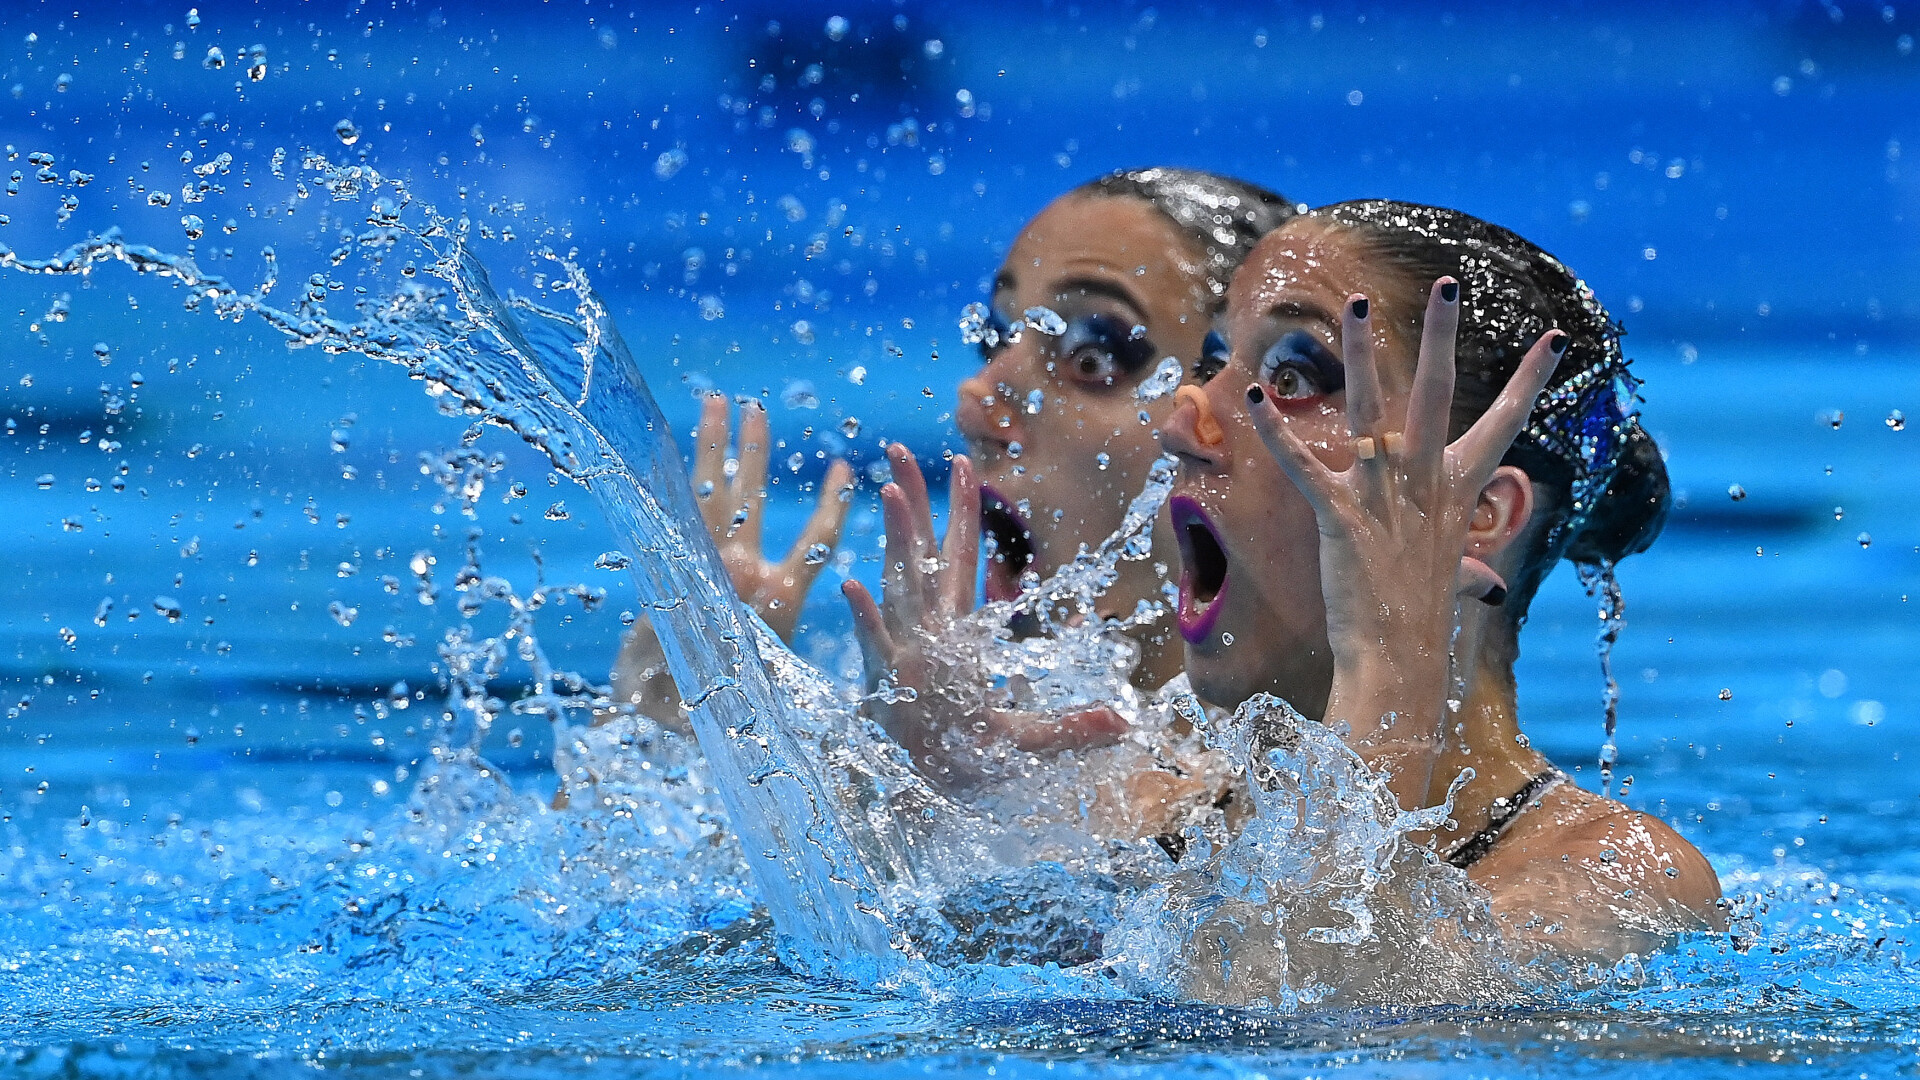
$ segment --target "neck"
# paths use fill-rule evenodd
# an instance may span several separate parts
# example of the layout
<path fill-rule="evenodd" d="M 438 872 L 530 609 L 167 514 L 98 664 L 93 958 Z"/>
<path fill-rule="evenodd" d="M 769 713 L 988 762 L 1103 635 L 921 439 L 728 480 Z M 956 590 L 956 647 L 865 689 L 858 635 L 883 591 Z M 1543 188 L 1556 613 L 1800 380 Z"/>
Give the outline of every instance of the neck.
<path fill-rule="evenodd" d="M 1442 735 L 1442 749 L 1429 785 L 1427 805 L 1437 805 L 1463 770 L 1471 768 L 1475 774 L 1455 795 L 1452 816 L 1460 828 L 1439 838 L 1442 852 L 1490 824 L 1495 800 L 1510 797 L 1551 765 L 1546 758 L 1524 741 L 1518 724 L 1511 658 L 1503 650 L 1487 648 L 1488 619 L 1481 619 L 1471 632 L 1463 630 L 1457 654 L 1468 673 L 1459 711 L 1450 715 Z"/>

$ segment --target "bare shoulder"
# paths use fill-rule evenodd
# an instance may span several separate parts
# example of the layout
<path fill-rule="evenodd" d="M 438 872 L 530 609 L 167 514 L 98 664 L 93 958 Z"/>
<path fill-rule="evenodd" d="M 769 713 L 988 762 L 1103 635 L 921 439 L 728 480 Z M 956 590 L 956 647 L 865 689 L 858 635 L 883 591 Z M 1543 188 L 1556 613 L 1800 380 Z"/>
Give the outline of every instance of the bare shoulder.
<path fill-rule="evenodd" d="M 1610 959 L 1628 952 L 1645 952 L 1676 934 L 1724 927 L 1720 884 L 1712 867 L 1693 845 L 1657 817 L 1567 784 L 1557 786 L 1521 815 L 1496 847 L 1468 873 L 1492 895 L 1495 912 L 1519 936 L 1560 953 Z"/>

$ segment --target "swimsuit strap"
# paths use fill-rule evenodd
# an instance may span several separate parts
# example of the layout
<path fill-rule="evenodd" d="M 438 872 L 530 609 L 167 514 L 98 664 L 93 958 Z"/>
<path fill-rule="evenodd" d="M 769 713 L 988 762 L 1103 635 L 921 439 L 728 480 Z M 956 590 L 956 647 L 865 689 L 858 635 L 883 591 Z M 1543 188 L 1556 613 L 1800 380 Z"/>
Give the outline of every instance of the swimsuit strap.
<path fill-rule="evenodd" d="M 1566 779 L 1565 774 L 1554 766 L 1530 779 L 1519 791 L 1507 798 L 1495 800 L 1489 822 L 1486 826 L 1454 847 L 1442 857 L 1447 863 L 1464 870 L 1478 861 L 1490 851 L 1507 829 L 1531 803 L 1552 787 Z"/>

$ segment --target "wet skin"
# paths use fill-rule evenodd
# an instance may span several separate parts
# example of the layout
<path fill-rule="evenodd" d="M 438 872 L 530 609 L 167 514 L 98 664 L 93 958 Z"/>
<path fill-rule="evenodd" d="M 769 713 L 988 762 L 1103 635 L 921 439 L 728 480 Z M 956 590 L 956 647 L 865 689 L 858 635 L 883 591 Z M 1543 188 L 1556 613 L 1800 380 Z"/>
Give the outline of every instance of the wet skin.
<path fill-rule="evenodd" d="M 1401 279 L 1344 230 L 1301 217 L 1267 237 L 1234 280 L 1226 322 L 1232 346 L 1230 362 L 1206 387 L 1185 391 L 1165 430 L 1165 445 L 1182 459 L 1172 510 L 1182 552 L 1180 619 L 1192 685 L 1205 699 L 1230 706 L 1264 690 L 1287 699 L 1307 715 L 1354 722 L 1356 750 L 1368 739 L 1359 716 L 1383 716 L 1383 709 L 1341 709 L 1341 700 L 1398 703 L 1399 686 L 1375 696 L 1392 664 L 1370 669 L 1352 662 L 1355 629 L 1400 586 L 1446 598 L 1463 553 L 1484 560 L 1478 570 L 1513 576 L 1538 498 L 1521 471 L 1501 466 L 1461 515 L 1465 548 L 1436 552 L 1412 574 L 1386 565 L 1355 575 L 1389 581 L 1388 591 L 1369 593 L 1367 582 L 1323 579 L 1324 545 L 1348 541 L 1353 519 L 1322 518 L 1252 419 L 1284 427 L 1327 474 L 1357 475 L 1347 332 L 1357 327 L 1372 347 L 1379 395 L 1364 406 L 1374 416 L 1407 417 L 1430 299 L 1426 289 Z M 1468 874 L 1491 892 L 1495 909 L 1515 939 L 1561 955 L 1611 957 L 1656 946 L 1675 930 L 1721 925 L 1718 881 L 1702 856 L 1664 823 L 1564 782 L 1534 801 Z M 1463 706 L 1442 725 L 1436 705 L 1424 766 L 1402 803 L 1436 804 L 1465 766 L 1476 772 L 1454 802 L 1458 830 L 1435 839 L 1443 851 L 1490 822 L 1494 805 L 1550 766 L 1519 737 L 1509 652 L 1488 646 L 1505 629 L 1496 610 L 1469 600 L 1461 609 L 1457 653 L 1467 684 Z M 1410 654 L 1434 698 L 1444 697 L 1449 617 Z M 1351 301 L 1369 297 L 1367 317 L 1355 320 Z"/>
<path fill-rule="evenodd" d="M 959 386 L 956 418 L 982 481 L 988 599 L 1011 597 L 1024 570 L 1046 577 L 1115 530 L 1161 450 L 1156 433 L 1174 404 L 1171 395 L 1146 403 L 1136 399 L 1135 390 L 1166 356 L 1176 357 L 1186 371 L 1200 355 L 1217 302 L 1207 285 L 1201 252 L 1151 204 L 1133 198 L 1072 194 L 1056 200 L 1020 232 L 996 279 L 992 306 L 999 320 L 1017 325 L 1028 308 L 1045 307 L 1060 315 L 1068 329 L 1056 337 L 1025 326 L 1017 343 L 981 347 L 985 364 Z M 1104 598 L 1103 615 L 1130 614 L 1139 600 L 1158 597 L 1161 580 L 1153 566 L 1175 563 L 1163 520 L 1153 560 L 1122 564 L 1120 578 Z M 1148 628 L 1136 684 L 1154 687 L 1180 670 L 1180 651 L 1169 620 Z"/>

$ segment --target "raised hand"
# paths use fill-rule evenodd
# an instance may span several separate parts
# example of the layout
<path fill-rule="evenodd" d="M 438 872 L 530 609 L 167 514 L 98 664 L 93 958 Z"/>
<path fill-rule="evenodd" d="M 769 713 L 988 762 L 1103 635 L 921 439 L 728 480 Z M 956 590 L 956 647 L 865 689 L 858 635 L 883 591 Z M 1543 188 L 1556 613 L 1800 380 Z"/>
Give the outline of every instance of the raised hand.
<path fill-rule="evenodd" d="M 776 563 L 766 560 L 762 546 L 771 440 L 767 411 L 757 403 L 742 404 L 736 473 L 729 479 L 724 472 L 730 436 L 728 403 L 723 395 L 713 394 L 706 399 L 697 431 L 693 484 L 701 512 L 737 592 L 785 640 L 792 641 L 805 596 L 840 537 L 849 506 L 846 494 L 852 481 L 851 469 L 844 461 L 834 460 L 822 484 L 813 514 L 786 556 Z"/>
<path fill-rule="evenodd" d="M 978 778 L 984 749 L 1001 742 L 1028 753 L 1114 741 L 1127 730 L 1124 720 L 1107 709 L 1091 709 L 1060 717 L 985 707 L 981 673 L 951 667 L 941 648 L 942 636 L 974 609 L 979 546 L 980 492 L 971 461 L 964 454 L 953 458 L 945 542 L 936 541 L 926 481 L 910 451 L 896 443 L 887 450 L 894 480 L 881 489 L 886 535 L 882 604 L 863 586 L 851 580 L 844 585 L 863 657 L 867 690 L 872 694 L 871 713 L 929 777 L 959 785 Z"/>
<path fill-rule="evenodd" d="M 1448 681 L 1448 649 L 1463 596 L 1499 603 L 1506 584 L 1467 549 L 1470 529 L 1486 489 L 1568 343 L 1563 331 L 1550 331 L 1535 342 L 1494 404 L 1456 442 L 1446 442 L 1453 392 L 1459 285 L 1443 276 L 1429 295 L 1417 366 L 1404 410 L 1386 400 L 1376 368 L 1367 297 L 1351 295 L 1344 311 L 1342 340 L 1350 453 L 1351 463 L 1337 470 L 1305 443 L 1257 383 L 1247 389 L 1249 416 L 1269 451 L 1312 505 L 1319 526 L 1321 574 L 1336 672 L 1327 718 L 1352 724 L 1354 748 L 1373 766 L 1391 772 L 1390 785 L 1405 807 L 1424 801 L 1439 745 Z"/>

